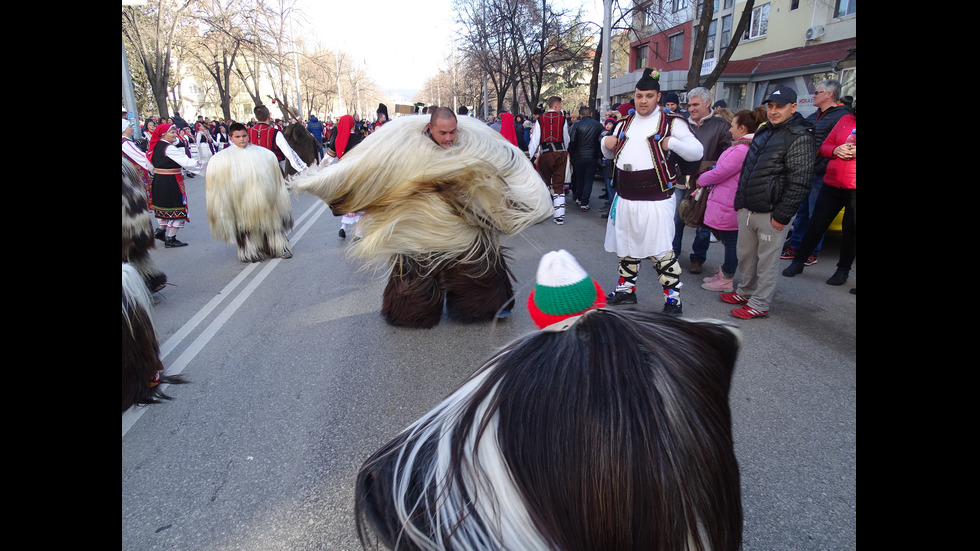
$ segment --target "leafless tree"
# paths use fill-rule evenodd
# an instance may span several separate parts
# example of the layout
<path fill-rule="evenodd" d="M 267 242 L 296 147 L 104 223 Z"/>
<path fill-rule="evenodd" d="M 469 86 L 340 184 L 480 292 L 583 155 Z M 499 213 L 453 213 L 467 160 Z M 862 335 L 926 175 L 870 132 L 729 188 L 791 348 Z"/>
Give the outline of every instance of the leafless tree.
<path fill-rule="evenodd" d="M 730 41 L 720 56 L 711 73 L 701 82 L 700 77 L 700 69 L 703 62 L 708 36 L 708 30 L 713 10 L 712 2 L 702 2 L 704 8 L 699 18 L 694 49 L 688 75 L 688 90 L 698 86 L 703 86 L 710 89 L 715 85 L 733 54 L 750 22 L 754 6 L 754 0 L 746 0 L 741 16 L 735 28 L 732 32 Z"/>
<path fill-rule="evenodd" d="M 122 32 L 124 39 L 128 42 L 135 59 L 142 66 L 161 117 L 170 116 L 167 104 L 168 86 L 171 75 L 171 56 L 177 36 L 175 30 L 187 16 L 187 10 L 190 0 L 150 0 L 146 6 L 122 6 Z"/>

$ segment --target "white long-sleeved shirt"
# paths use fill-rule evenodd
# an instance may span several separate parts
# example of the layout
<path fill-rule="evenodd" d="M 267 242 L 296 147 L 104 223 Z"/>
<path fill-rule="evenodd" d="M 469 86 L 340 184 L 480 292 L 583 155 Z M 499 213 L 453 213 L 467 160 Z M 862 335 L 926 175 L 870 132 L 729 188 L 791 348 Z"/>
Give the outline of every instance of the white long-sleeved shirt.
<path fill-rule="evenodd" d="M 663 114 L 659 106 L 648 116 L 635 115 L 626 133 L 627 139 L 618 157 L 616 167 L 623 170 L 628 163 L 631 171 L 654 169 L 654 162 L 650 150 L 650 145 L 647 139 L 656 134 L 659 127 L 660 118 Z M 674 152 L 685 160 L 693 160 L 700 159 L 703 154 L 703 146 L 686 123 L 672 124 L 670 138 L 667 142 L 667 149 Z M 614 157 L 615 151 L 606 147 L 603 141 L 606 136 L 599 137 L 601 150 L 605 158 L 610 159 Z M 618 138 L 622 125 L 617 123 L 612 135 Z"/>
<path fill-rule="evenodd" d="M 276 144 L 283 153 L 289 163 L 297 172 L 301 172 L 309 167 L 296 152 L 291 148 L 282 132 L 276 132 Z"/>
<path fill-rule="evenodd" d="M 126 139 L 128 140 L 122 142 L 122 153 L 126 155 L 129 159 L 151 173 L 153 172 L 153 168 L 143 151 L 138 148 L 132 140 Z"/>
<path fill-rule="evenodd" d="M 541 131 L 539 121 L 535 121 L 534 125 L 533 125 L 528 146 L 528 150 L 531 157 L 535 157 L 539 154 L 537 150 L 539 148 L 541 137 Z M 567 149 L 568 144 L 570 140 L 568 122 L 567 118 L 565 118 L 563 126 L 563 143 Z M 549 110 L 549 112 L 556 112 L 553 110 Z"/>

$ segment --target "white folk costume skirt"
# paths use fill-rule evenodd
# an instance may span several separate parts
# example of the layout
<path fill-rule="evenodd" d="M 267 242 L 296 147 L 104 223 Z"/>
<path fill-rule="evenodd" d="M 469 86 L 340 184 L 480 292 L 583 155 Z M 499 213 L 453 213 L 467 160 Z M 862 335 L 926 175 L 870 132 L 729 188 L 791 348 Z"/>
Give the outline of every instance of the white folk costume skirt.
<path fill-rule="evenodd" d="M 617 195 L 610 209 L 604 246 L 606 251 L 615 253 L 620 257 L 631 257 L 639 259 L 650 257 L 660 258 L 672 250 L 672 243 L 675 231 L 674 217 L 675 213 L 675 201 L 671 198 L 659 201 L 629 200 Z"/>

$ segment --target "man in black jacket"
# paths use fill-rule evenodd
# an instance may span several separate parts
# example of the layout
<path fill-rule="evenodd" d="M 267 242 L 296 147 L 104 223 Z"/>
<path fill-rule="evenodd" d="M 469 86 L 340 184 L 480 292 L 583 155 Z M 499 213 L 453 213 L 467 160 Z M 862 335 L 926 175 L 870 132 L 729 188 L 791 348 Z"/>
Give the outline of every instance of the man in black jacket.
<path fill-rule="evenodd" d="M 840 104 L 840 94 L 841 86 L 838 81 L 830 79 L 818 83 L 813 94 L 813 104 L 818 109 L 806 119 L 814 124 L 814 147 L 817 151 L 838 121 L 845 115 L 851 112 L 850 108 Z M 829 159 L 816 153 L 815 158 L 815 168 L 808 199 L 800 203 L 792 229 L 792 233 L 785 245 L 781 254 L 782 259 L 793 259 L 805 233 L 820 189 L 823 185 L 823 177 Z M 804 263 L 810 265 L 816 263 L 823 240 L 822 237 Z"/>
<path fill-rule="evenodd" d="M 797 112 L 797 94 L 792 88 L 782 87 L 774 91 L 766 101 L 769 121 L 757 130 L 743 164 L 733 206 L 738 212 L 739 230 L 737 252 L 742 281 L 734 292 L 720 294 L 724 302 L 741 306 L 731 311 L 734 316 L 742 319 L 763 318 L 768 317 L 770 303 L 776 286 L 779 257 L 787 226 L 792 220 L 800 204 L 808 195 L 814 168 L 815 153 L 812 125 Z"/>
<path fill-rule="evenodd" d="M 571 126 L 569 133 L 572 170 L 572 177 L 571 188 L 573 195 L 582 212 L 587 212 L 590 208 L 589 204 L 599 157 L 599 140 L 604 128 L 592 115 L 590 107 L 581 107 L 579 111 L 580 120 Z"/>

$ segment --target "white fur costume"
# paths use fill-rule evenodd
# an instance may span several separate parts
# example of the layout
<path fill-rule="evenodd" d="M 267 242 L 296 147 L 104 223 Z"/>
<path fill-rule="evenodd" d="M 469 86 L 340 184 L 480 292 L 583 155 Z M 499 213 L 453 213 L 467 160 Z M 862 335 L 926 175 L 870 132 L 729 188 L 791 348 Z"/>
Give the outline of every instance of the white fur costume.
<path fill-rule="evenodd" d="M 307 170 L 290 181 L 291 188 L 318 196 L 328 204 L 335 216 L 362 211 L 366 215 L 359 221 L 362 238 L 348 248 L 350 255 L 380 265 L 393 259 L 389 267 L 394 268 L 392 279 L 412 280 L 395 294 L 434 295 L 434 299 L 426 298 L 426 322 L 393 322 L 388 313 L 388 322 L 398 325 L 431 326 L 438 322 L 442 306 L 440 292 L 446 293 L 446 284 L 439 274 L 451 270 L 464 270 L 467 278 L 479 278 L 496 271 L 485 284 L 499 292 L 507 271 L 497 242 L 499 234 L 514 234 L 550 217 L 554 211 L 546 186 L 521 150 L 484 124 L 466 117 L 457 118 L 458 134 L 455 144 L 446 150 L 434 142 L 425 132 L 430 117 L 406 116 L 387 123 L 330 167 Z M 477 294 L 464 292 L 456 294 L 471 305 L 479 301 Z M 429 286 L 424 292 L 417 289 L 417 282 Z M 489 304 L 495 311 L 502 303 Z M 497 294 L 486 302 L 498 301 Z"/>
<path fill-rule="evenodd" d="M 244 148 L 233 145 L 219 152 L 209 161 L 206 174 L 207 214 L 212 234 L 216 239 L 237 245 L 239 260 L 247 262 L 258 261 L 266 257 L 281 257 L 284 251 L 289 251 L 289 244 L 285 234 L 292 228 L 293 220 L 290 199 L 275 154 L 264 148 L 251 144 Z"/>

